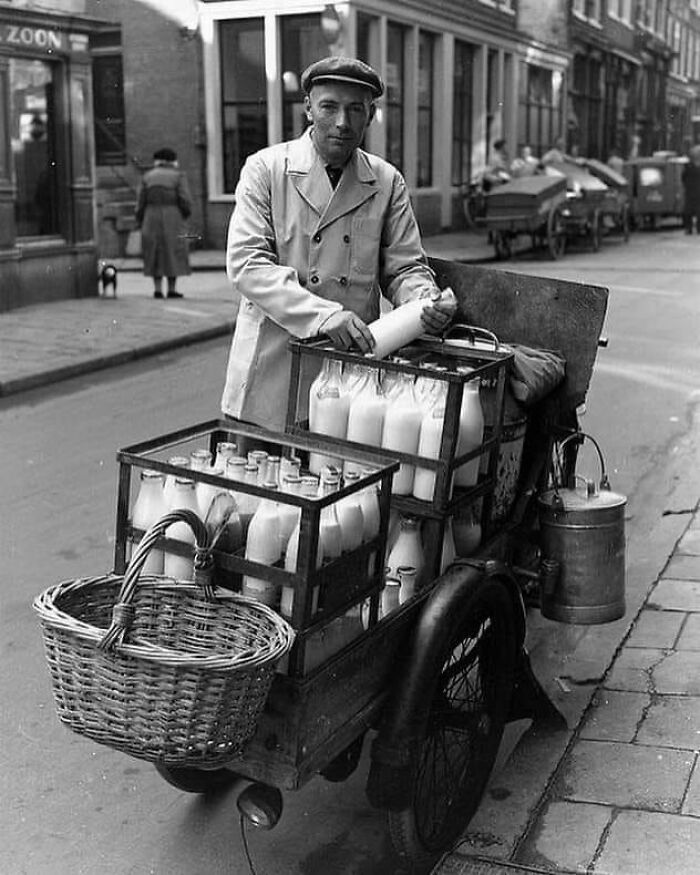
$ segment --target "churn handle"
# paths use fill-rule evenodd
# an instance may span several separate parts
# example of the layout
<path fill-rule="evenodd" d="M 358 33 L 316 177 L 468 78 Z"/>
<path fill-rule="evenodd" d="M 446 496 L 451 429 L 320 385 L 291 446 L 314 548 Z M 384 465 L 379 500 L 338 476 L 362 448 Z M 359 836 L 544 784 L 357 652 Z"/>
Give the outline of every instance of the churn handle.
<path fill-rule="evenodd" d="M 596 449 L 600 463 L 601 469 L 600 489 L 610 490 L 610 483 L 606 472 L 603 454 L 599 444 L 590 434 L 580 431 L 576 431 L 565 438 L 559 445 L 557 453 L 557 459 L 560 472 L 563 468 L 563 451 L 566 445 L 575 440 L 581 444 L 586 438 L 593 444 Z M 555 491 L 564 484 L 554 482 L 554 487 Z"/>
<path fill-rule="evenodd" d="M 463 323 L 453 323 L 444 334 L 441 339 L 444 342 L 448 342 L 452 339 L 458 339 L 450 337 L 456 332 L 461 331 L 468 335 L 468 339 L 473 343 L 478 338 L 489 340 L 494 345 L 494 352 L 500 348 L 500 343 L 496 335 L 488 329 Z"/>

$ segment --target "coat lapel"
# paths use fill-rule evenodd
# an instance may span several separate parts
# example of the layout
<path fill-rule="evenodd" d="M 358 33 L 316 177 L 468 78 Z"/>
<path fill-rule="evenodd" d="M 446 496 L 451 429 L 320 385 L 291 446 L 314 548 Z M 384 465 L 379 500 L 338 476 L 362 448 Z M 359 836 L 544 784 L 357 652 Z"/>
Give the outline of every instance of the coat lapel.
<path fill-rule="evenodd" d="M 377 179 L 364 153 L 357 150 L 344 170 L 337 188 L 333 191 L 322 161 L 312 142 L 308 129 L 304 134 L 290 145 L 286 172 L 301 197 L 314 211 L 320 217 L 316 230 L 319 230 L 346 214 L 354 210 L 377 193 Z"/>

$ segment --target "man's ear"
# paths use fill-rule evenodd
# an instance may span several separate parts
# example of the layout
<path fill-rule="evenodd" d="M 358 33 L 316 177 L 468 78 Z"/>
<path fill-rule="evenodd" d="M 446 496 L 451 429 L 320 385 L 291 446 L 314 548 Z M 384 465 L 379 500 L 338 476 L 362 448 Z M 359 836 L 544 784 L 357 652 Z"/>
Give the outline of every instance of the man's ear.
<path fill-rule="evenodd" d="M 312 122 L 311 109 L 310 99 L 308 93 L 304 98 L 304 107 L 307 121 Z"/>
<path fill-rule="evenodd" d="M 369 116 L 367 124 L 369 126 L 375 116 L 376 110 L 376 105 L 373 101 L 369 107 Z"/>

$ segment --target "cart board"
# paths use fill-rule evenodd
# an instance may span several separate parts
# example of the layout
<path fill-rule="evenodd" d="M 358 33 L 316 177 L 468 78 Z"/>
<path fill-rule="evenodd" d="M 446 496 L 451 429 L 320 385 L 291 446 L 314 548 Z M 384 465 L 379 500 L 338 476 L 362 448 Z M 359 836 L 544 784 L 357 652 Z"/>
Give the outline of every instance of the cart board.
<path fill-rule="evenodd" d="M 486 207 L 487 223 L 516 216 L 546 216 L 551 207 L 562 201 L 567 186 L 564 178 L 536 175 L 529 177 L 519 178 L 491 190 L 486 197 Z"/>
<path fill-rule="evenodd" d="M 602 287 L 542 277 L 534 277 L 432 258 L 429 262 L 436 273 L 439 287 L 451 286 L 457 298 L 459 307 L 457 320 L 489 329 L 504 343 L 518 343 L 536 348 L 558 350 L 566 358 L 566 378 L 558 393 L 561 403 L 573 410 L 584 402 L 595 362 L 598 340 L 602 332 L 607 304 L 608 290 Z"/>

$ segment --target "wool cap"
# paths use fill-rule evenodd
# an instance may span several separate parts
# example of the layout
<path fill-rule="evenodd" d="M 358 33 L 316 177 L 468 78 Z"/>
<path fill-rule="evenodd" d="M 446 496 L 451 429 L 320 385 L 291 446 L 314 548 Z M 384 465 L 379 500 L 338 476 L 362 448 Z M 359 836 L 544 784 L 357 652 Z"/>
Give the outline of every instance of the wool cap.
<path fill-rule="evenodd" d="M 303 73 L 301 79 L 302 89 L 308 94 L 315 83 L 323 81 L 338 81 L 363 86 L 369 89 L 375 99 L 379 97 L 384 93 L 384 83 L 375 70 L 365 63 L 357 59 L 335 56 L 325 58 L 311 64 Z"/>
<path fill-rule="evenodd" d="M 173 162 L 177 160 L 177 156 L 175 151 L 170 148 L 166 147 L 157 150 L 153 154 L 153 158 L 156 160 L 161 160 L 169 162 Z"/>

